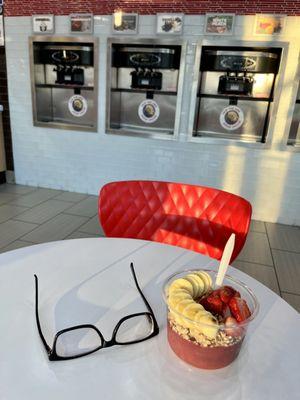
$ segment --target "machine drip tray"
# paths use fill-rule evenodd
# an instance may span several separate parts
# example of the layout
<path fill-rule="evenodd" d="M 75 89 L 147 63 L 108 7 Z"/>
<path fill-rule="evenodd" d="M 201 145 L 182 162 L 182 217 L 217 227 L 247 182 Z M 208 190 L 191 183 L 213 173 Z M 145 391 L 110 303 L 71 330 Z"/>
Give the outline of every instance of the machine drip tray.
<path fill-rule="evenodd" d="M 173 131 L 169 129 L 166 129 L 162 128 L 158 130 L 157 128 L 146 127 L 142 126 L 126 124 L 119 125 L 115 124 L 111 124 L 111 129 L 115 130 L 116 132 L 114 133 L 127 133 L 127 134 L 131 132 L 137 134 L 144 134 L 148 136 L 152 134 L 160 134 L 160 133 L 164 135 L 173 135 Z"/>
<path fill-rule="evenodd" d="M 74 126 L 74 120 L 69 120 L 66 118 L 62 119 L 62 118 L 43 118 L 38 121 L 42 123 L 47 123 L 52 124 L 50 123 L 65 124 L 73 124 Z M 86 128 L 86 127 L 91 128 L 94 126 L 91 124 L 76 124 L 77 127 L 81 127 Z"/>
<path fill-rule="evenodd" d="M 261 137 L 259 136 L 243 134 L 225 133 L 216 133 L 208 131 L 202 131 L 200 132 L 194 132 L 193 136 L 196 137 L 204 137 L 219 138 L 235 140 L 243 141 L 247 142 L 256 143 L 261 142 Z"/>

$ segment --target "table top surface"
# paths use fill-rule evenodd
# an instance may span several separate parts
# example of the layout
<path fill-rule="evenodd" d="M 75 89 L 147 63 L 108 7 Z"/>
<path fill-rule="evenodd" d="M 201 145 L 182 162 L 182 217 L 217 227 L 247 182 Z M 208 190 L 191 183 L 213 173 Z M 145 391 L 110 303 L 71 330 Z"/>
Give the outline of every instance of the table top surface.
<path fill-rule="evenodd" d="M 300 346 L 299 341 L 300 321 L 299 314 L 277 295 L 249 276 L 231 267 L 227 273 L 247 284 L 255 293 L 260 304 L 259 314 L 253 322 L 239 356 L 229 367 L 213 371 L 200 370 L 185 363 L 176 356 L 168 346 L 166 335 L 166 308 L 162 298 L 162 286 L 165 279 L 172 273 L 186 269 L 217 269 L 217 261 L 182 248 L 144 241 L 128 239 L 91 238 L 48 243 L 20 249 L 0 255 L 0 400 L 40 399 L 47 400 L 97 398 L 106 399 L 180 400 L 199 399 L 295 399 L 298 395 Z M 142 343 L 126 346 L 116 346 L 98 351 L 88 356 L 68 361 L 50 362 L 40 340 L 36 325 L 34 309 L 34 272 L 39 276 L 39 309 L 41 324 L 47 341 L 52 344 L 54 335 L 58 330 L 75 325 L 87 323 L 96 325 L 106 339 L 110 339 L 115 325 L 120 318 L 131 313 L 146 311 L 145 306 L 135 287 L 129 267 L 131 260 L 134 264 L 139 283 L 154 312 L 160 327 L 159 335 Z"/>

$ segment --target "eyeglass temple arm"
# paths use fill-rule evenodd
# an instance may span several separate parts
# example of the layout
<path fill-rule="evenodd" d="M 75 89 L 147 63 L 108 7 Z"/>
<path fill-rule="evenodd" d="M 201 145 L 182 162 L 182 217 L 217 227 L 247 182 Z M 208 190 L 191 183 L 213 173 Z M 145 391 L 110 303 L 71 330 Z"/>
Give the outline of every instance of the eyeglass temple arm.
<path fill-rule="evenodd" d="M 151 307 L 143 293 L 139 286 L 135 272 L 134 267 L 132 261 L 130 264 L 131 271 L 137 288 L 146 306 L 154 318 L 154 319 L 157 325 L 156 317 L 155 319 L 154 313 Z"/>
<path fill-rule="evenodd" d="M 51 353 L 51 349 L 49 345 L 47 343 L 41 329 L 38 311 L 38 279 L 36 275 L 34 275 L 35 279 L 35 309 L 36 321 L 39 334 L 44 346 L 49 354 Z"/>

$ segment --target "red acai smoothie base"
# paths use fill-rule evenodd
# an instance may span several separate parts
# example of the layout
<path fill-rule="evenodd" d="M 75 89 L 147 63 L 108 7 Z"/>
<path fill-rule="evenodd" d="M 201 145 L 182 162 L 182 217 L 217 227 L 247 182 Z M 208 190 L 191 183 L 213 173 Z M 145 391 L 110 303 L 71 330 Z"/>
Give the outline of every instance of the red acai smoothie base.
<path fill-rule="evenodd" d="M 201 346 L 183 338 L 171 328 L 169 322 L 167 325 L 167 333 L 169 345 L 178 357 L 184 361 L 198 368 L 207 369 L 217 369 L 225 367 L 234 361 L 239 354 L 243 339 L 236 343 L 227 347 L 207 347 Z"/>

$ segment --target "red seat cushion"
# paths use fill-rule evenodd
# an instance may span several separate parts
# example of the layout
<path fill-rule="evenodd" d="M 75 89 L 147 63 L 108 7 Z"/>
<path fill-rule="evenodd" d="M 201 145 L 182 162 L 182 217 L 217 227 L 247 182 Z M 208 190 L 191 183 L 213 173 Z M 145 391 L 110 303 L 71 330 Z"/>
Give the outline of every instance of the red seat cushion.
<path fill-rule="evenodd" d="M 236 195 L 213 188 L 177 183 L 154 181 L 123 181 L 106 184 L 101 190 L 99 197 L 99 219 L 105 234 L 110 237 L 117 237 L 134 238 L 154 241 L 182 247 L 207 255 L 216 259 L 220 259 L 225 245 L 232 232 L 236 234 L 236 242 L 231 261 L 235 259 L 243 247 L 248 232 L 251 216 L 251 206 L 248 201 Z"/>

